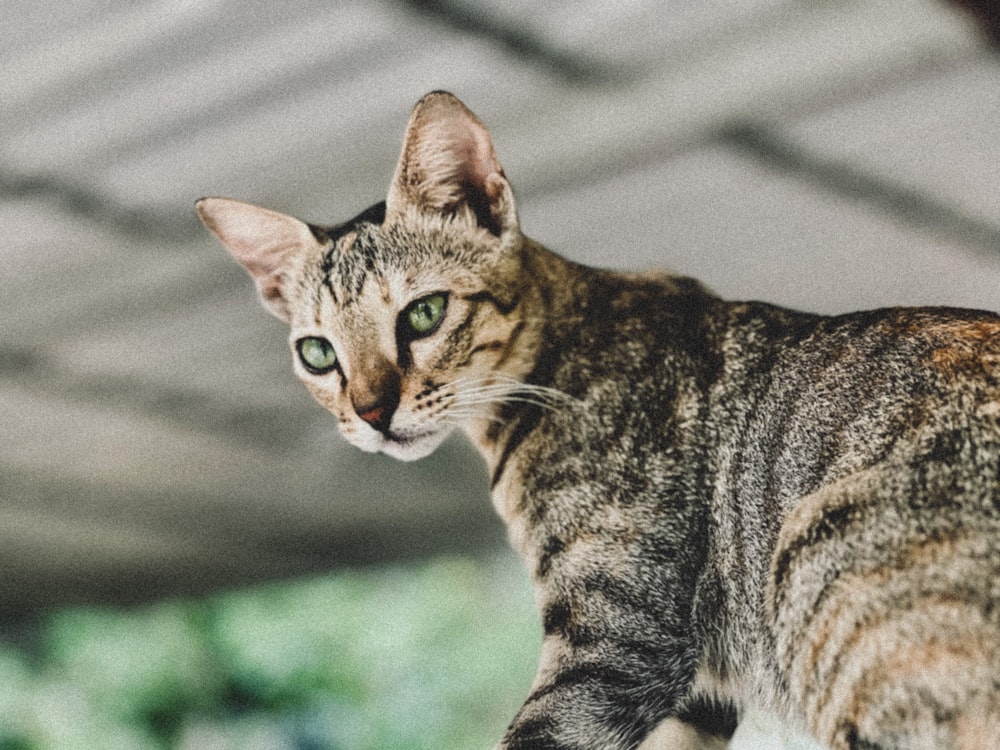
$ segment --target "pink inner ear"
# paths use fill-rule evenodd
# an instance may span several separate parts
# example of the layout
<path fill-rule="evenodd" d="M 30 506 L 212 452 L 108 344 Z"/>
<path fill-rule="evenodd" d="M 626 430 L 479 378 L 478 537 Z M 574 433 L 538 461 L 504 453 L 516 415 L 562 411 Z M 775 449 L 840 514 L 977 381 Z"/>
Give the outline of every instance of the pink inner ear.
<path fill-rule="evenodd" d="M 501 231 L 501 212 L 496 204 L 502 195 L 504 187 L 503 171 L 495 155 L 488 130 L 457 98 L 443 92 L 434 92 L 417 104 L 411 116 L 401 157 L 387 203 L 389 213 L 400 213 L 404 206 L 411 205 L 422 211 L 451 214 L 463 207 L 469 208 L 480 225 L 498 236 Z"/>
<path fill-rule="evenodd" d="M 316 242 L 306 224 L 293 217 L 250 204 L 228 199 L 208 198 L 198 202 L 198 212 L 203 222 L 255 279 L 264 284 L 284 266 L 292 256 Z"/>
<path fill-rule="evenodd" d="M 483 128 L 467 127 L 466 136 L 463 145 L 465 153 L 464 164 L 467 175 L 467 181 L 485 193 L 488 179 L 494 173 L 502 174 L 502 170 L 493 152 L 491 140 Z"/>
<path fill-rule="evenodd" d="M 293 248 L 285 249 L 278 246 L 263 247 L 250 244 L 240 254 L 233 250 L 233 254 L 252 276 L 260 282 L 269 278 L 273 278 L 286 261 Z"/>
<path fill-rule="evenodd" d="M 287 319 L 287 310 L 283 293 L 287 270 L 294 258 L 304 252 L 312 252 L 320 248 L 319 242 L 307 224 L 291 216 L 240 201 L 221 198 L 204 198 L 195 206 L 203 223 L 244 267 L 254 279 L 262 299 L 270 310 L 279 317 Z"/>
<path fill-rule="evenodd" d="M 288 227 L 282 223 L 260 220 L 253 223 L 247 221 L 244 226 L 240 226 L 223 240 L 234 256 L 255 277 L 271 275 L 281 267 L 299 246 L 294 236 L 289 236 L 294 227 Z"/>

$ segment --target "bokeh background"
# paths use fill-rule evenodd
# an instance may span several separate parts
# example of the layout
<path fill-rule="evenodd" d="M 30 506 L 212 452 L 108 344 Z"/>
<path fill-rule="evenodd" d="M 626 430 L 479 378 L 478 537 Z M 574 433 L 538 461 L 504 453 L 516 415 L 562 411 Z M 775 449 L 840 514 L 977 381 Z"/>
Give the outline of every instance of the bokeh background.
<path fill-rule="evenodd" d="M 343 444 L 331 419 L 293 379 L 282 326 L 259 307 L 248 279 L 196 224 L 191 205 L 201 195 L 225 195 L 261 203 L 319 223 L 341 221 L 385 196 L 410 107 L 436 87 L 456 92 L 487 123 L 517 194 L 524 231 L 575 260 L 617 268 L 665 267 L 698 277 L 727 298 L 759 298 L 824 313 L 898 304 L 947 304 L 1000 309 L 1000 57 L 1000 13 L 994 0 L 525 0 L 189 1 L 6 0 L 0 17 L 0 579 L 0 748 L 487 748 L 495 741 L 531 678 L 539 634 L 528 587 L 490 507 L 480 460 L 459 439 L 415 465 L 364 455 Z M 802 742 L 763 717 L 752 717 L 736 747 L 790 747 Z"/>

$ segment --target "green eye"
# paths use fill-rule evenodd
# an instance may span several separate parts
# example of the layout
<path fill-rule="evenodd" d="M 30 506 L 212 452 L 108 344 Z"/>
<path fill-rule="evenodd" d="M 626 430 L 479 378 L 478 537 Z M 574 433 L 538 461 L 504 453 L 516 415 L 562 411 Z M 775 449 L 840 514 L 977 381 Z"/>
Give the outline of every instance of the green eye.
<path fill-rule="evenodd" d="M 446 295 L 442 293 L 436 293 L 413 302 L 404 312 L 406 321 L 412 333 L 421 336 L 431 333 L 443 319 L 447 300 Z"/>
<path fill-rule="evenodd" d="M 296 345 L 300 359 L 307 370 L 314 374 L 324 374 L 334 368 L 337 363 L 337 356 L 331 343 L 324 338 L 316 337 L 306 337 L 299 340 Z"/>

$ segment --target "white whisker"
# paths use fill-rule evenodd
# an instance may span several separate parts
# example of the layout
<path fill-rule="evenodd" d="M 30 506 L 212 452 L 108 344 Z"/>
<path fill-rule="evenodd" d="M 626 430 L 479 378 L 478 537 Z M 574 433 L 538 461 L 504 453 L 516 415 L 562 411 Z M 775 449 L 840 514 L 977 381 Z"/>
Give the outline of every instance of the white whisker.
<path fill-rule="evenodd" d="M 523 404 L 553 411 L 580 406 L 579 400 L 555 388 L 526 383 L 513 377 L 495 374 L 477 377 L 462 376 L 444 385 L 439 389 L 443 408 L 438 419 L 443 422 L 456 423 L 472 420 L 483 420 L 498 423 L 505 421 L 494 410 L 505 404 Z"/>

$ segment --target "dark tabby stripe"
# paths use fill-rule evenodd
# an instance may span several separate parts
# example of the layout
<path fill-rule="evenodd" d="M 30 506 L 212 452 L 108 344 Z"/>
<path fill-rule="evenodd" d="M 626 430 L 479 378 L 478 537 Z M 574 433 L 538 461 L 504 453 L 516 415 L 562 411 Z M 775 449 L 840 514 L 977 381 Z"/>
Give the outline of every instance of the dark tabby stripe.
<path fill-rule="evenodd" d="M 738 725 L 739 716 L 735 705 L 728 701 L 723 702 L 712 698 L 698 696 L 686 701 L 676 717 L 693 726 L 702 733 L 728 740 L 734 735 Z"/>
<path fill-rule="evenodd" d="M 520 294 L 516 294 L 508 301 L 503 300 L 488 290 L 482 290 L 464 296 L 463 299 L 470 302 L 479 303 L 485 302 L 492 305 L 504 316 L 510 315 L 520 304 L 522 298 Z"/>

